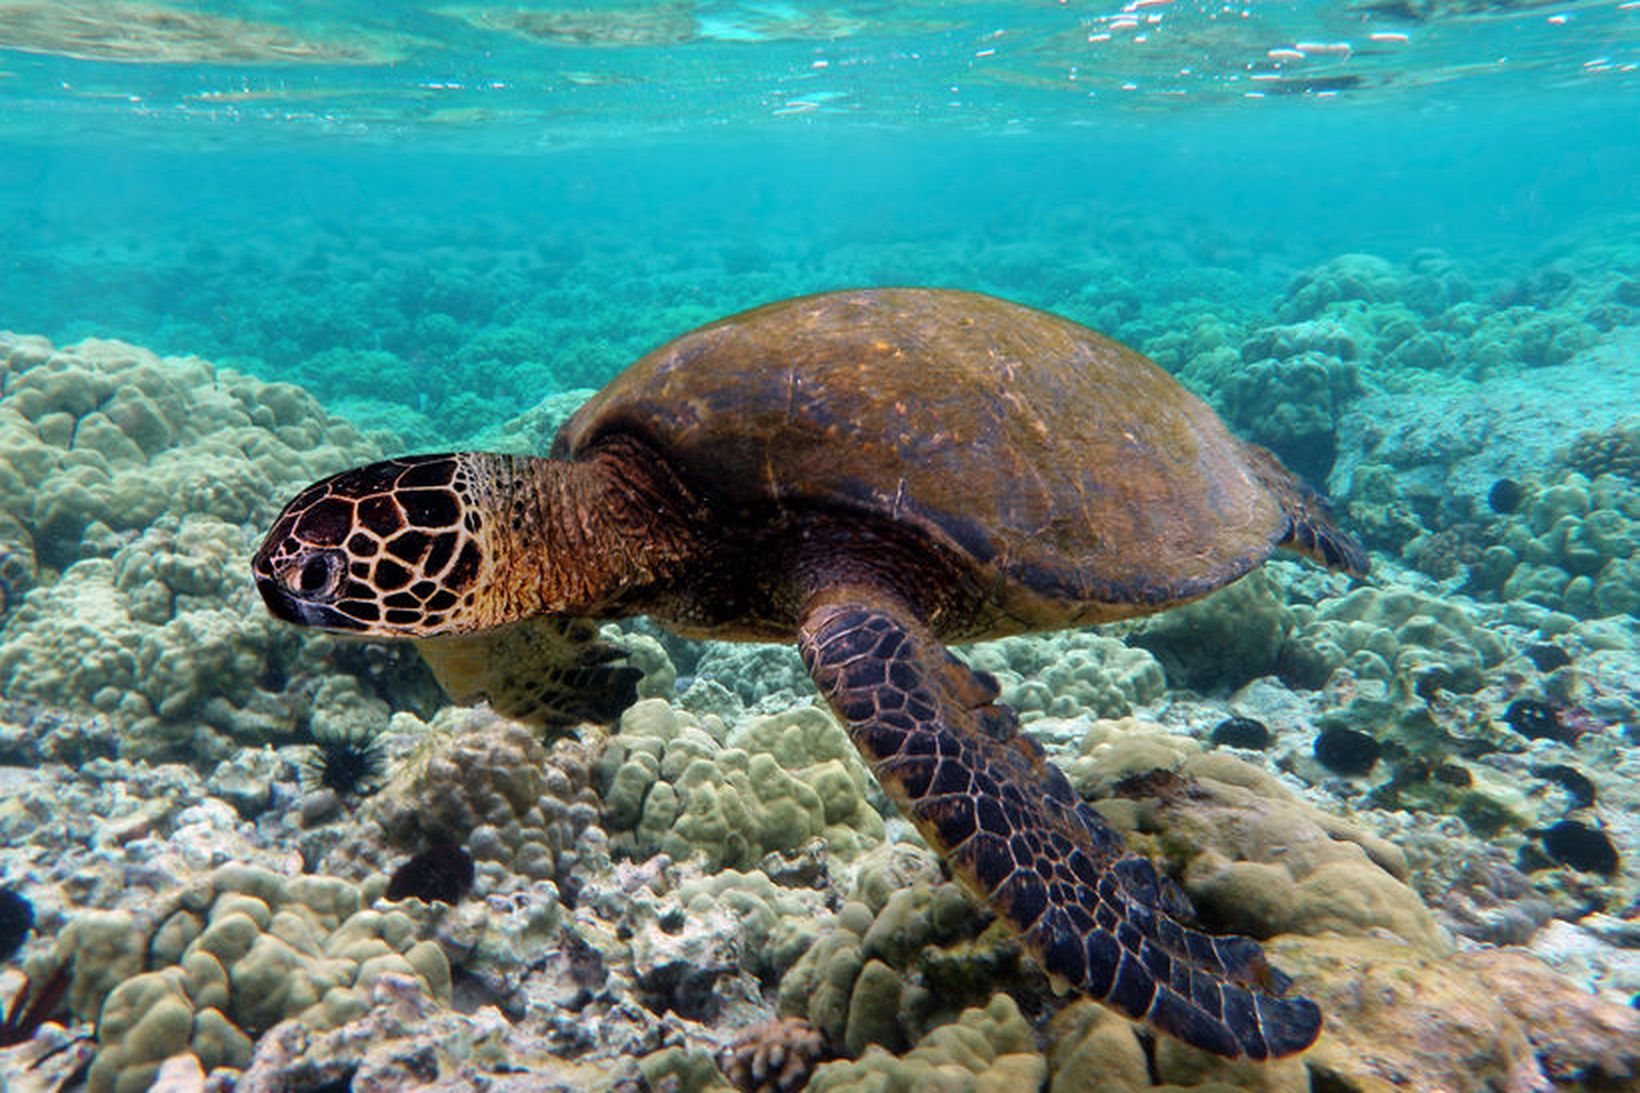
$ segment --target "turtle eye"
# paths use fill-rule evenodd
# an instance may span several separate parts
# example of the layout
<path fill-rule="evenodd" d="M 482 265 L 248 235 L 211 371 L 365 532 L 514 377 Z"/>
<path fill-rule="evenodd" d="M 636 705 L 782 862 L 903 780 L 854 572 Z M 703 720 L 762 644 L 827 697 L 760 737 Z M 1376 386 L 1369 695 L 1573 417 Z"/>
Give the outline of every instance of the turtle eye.
<path fill-rule="evenodd" d="M 316 597 L 332 589 L 340 575 L 341 561 L 335 551 L 310 556 L 301 566 L 287 577 L 287 583 L 293 592 L 305 597 Z"/>

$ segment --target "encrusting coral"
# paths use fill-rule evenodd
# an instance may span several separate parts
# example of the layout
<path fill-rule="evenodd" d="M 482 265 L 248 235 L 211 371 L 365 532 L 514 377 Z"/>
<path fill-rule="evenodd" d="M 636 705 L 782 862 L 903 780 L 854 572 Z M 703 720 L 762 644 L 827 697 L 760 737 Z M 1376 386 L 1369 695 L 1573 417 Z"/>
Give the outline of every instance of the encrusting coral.
<path fill-rule="evenodd" d="M 1254 1071 L 1163 1040 L 1148 1048 L 1132 1024 L 1088 1003 L 1056 997 L 1004 928 L 988 923 L 966 892 L 941 880 L 937 860 L 895 823 L 868 839 L 844 822 L 832 836 L 857 850 L 814 871 L 799 868 L 805 843 L 737 870 L 667 866 L 664 856 L 620 867 L 604 855 L 598 810 L 543 842 L 569 837 L 581 848 L 579 905 L 509 935 L 493 870 L 474 898 L 446 911 L 376 903 L 386 878 L 363 884 L 234 868 L 215 871 L 157 920 L 119 913 L 82 914 L 59 941 L 81 953 L 72 1000 L 80 1016 L 102 1015 L 94 1089 L 143 1089 L 166 1053 L 190 1051 L 206 1070 L 229 1065 L 268 1090 L 279 1059 L 316 1079 L 355 1068 L 386 1078 L 414 1062 L 409 1026 L 383 1024 L 390 1012 L 449 1029 L 438 1054 L 453 1074 L 524 1075 L 602 1089 L 610 1079 L 560 1059 L 571 1024 L 592 1042 L 639 1052 L 641 1071 L 690 1089 L 724 1089 L 703 1046 L 756 1018 L 759 996 L 779 986 L 780 1011 L 809 1019 L 843 1060 L 814 1066 L 810 1089 L 1031 1088 L 1106 1093 L 1187 1087 L 1300 1093 L 1314 1084 L 1381 1093 L 1376 1076 L 1393 1067 L 1424 1087 L 1476 1091 L 1545 1073 L 1632 1080 L 1638 1060 L 1620 1045 L 1640 1018 L 1622 1007 L 1573 998 L 1570 984 L 1533 962 L 1510 964 L 1460 957 L 1404 882 L 1408 866 L 1398 849 L 1306 804 L 1261 769 L 1132 719 L 1095 722 L 1067 766 L 1073 781 L 1135 846 L 1165 862 L 1215 929 L 1241 929 L 1267 941 L 1273 963 L 1326 1008 L 1328 1027 L 1311 1053 Z M 560 740 L 551 750 L 488 711 L 454 712 L 432 728 L 428 750 L 362 811 L 393 818 L 399 841 L 416 842 L 434 833 L 552 829 L 541 800 L 559 797 L 570 811 L 609 770 L 571 759 L 588 745 Z M 712 742 L 687 763 L 725 761 L 718 808 L 742 762 L 715 735 L 803 772 L 840 760 L 829 719 L 806 708 L 717 727 L 651 700 L 633 719 L 634 740 Z M 572 972 L 550 1010 L 544 984 L 522 988 L 537 1003 L 501 1002 L 515 1018 L 552 1013 L 553 1051 L 523 1025 L 446 1011 L 449 968 L 428 935 L 459 956 L 469 985 L 492 970 L 528 977 L 522 953 L 585 950 L 591 971 Z M 518 948 L 509 961 L 461 942 L 462 932 L 488 914 L 488 945 Z M 423 824 L 406 822 L 411 783 L 434 806 Z M 690 1029 L 683 1046 L 655 1050 L 657 1029 Z M 1444 1042 L 1475 1045 L 1462 1066 L 1434 1049 Z M 1379 990 L 1365 999 L 1349 986 L 1364 974 Z M 1553 1024 L 1530 1007 L 1558 997 Z"/>
<path fill-rule="evenodd" d="M 837 1049 L 855 1057 L 873 1044 L 901 1052 L 930 1030 L 953 1019 L 965 1004 L 981 1004 L 1001 980 L 1011 979 L 1026 987 L 1032 979 L 1021 970 L 1019 947 L 999 929 L 981 934 L 985 921 L 971 897 L 954 884 L 920 885 L 899 889 L 877 908 L 851 900 L 835 914 L 780 984 L 779 1006 L 781 1014 L 804 1018 L 818 1028 Z"/>
<path fill-rule="evenodd" d="M 1593 279 L 1581 281 L 1565 271 L 1544 270 L 1499 296 L 1488 309 L 1475 304 L 1472 285 L 1451 259 L 1433 250 L 1413 254 L 1405 269 L 1375 255 L 1343 254 L 1297 276 L 1276 311 L 1285 322 L 1330 321 L 1349 329 L 1368 366 L 1382 365 L 1379 376 L 1400 383 L 1408 374 L 1457 371 L 1470 377 L 1560 365 L 1599 341 L 1600 329 L 1610 327 L 1609 310 L 1591 292 Z"/>
<path fill-rule="evenodd" d="M 1565 454 L 1565 462 L 1572 469 L 1590 479 L 1609 473 L 1625 477 L 1633 481 L 1640 481 L 1640 421 L 1630 420 L 1603 430 L 1582 432 L 1575 438 Z"/>
<path fill-rule="evenodd" d="M 1362 391 L 1356 363 L 1327 351 L 1284 345 L 1279 337 L 1251 340 L 1243 349 L 1244 363 L 1221 383 L 1222 401 L 1228 419 L 1250 439 L 1271 449 L 1296 471 L 1311 481 L 1325 482 L 1337 455 L 1337 427 L 1346 404 Z M 1354 345 L 1346 341 L 1344 351 L 1353 356 Z M 1333 339 L 1316 339 L 1335 349 Z"/>
<path fill-rule="evenodd" d="M 556 877 L 572 868 L 579 839 L 597 821 L 597 803 L 587 784 L 590 775 L 580 742 L 558 741 L 549 749 L 531 729 L 482 709 L 443 712 L 424 733 L 369 808 L 391 844 L 417 851 L 439 844 L 465 845 L 477 860 L 495 862 L 502 872 L 535 880 Z"/>
<path fill-rule="evenodd" d="M 1097 722 L 1083 739 L 1083 755 L 1068 766 L 1072 780 L 1118 827 L 1138 829 L 1128 838 L 1167 859 L 1201 912 L 1232 930 L 1263 939 L 1282 934 L 1358 933 L 1379 928 L 1436 953 L 1446 949 L 1432 918 L 1406 882 L 1406 860 L 1394 846 L 1298 800 L 1269 773 L 1220 751 L 1204 752 L 1195 742 L 1145 727 L 1140 721 Z M 1159 769 L 1167 774 L 1154 783 L 1128 780 Z"/>
<path fill-rule="evenodd" d="M 1046 1060 L 1038 1053 L 1034 1033 L 1009 994 L 995 994 L 985 1006 L 964 1010 L 956 1020 L 933 1029 L 903 1056 L 895 1056 L 874 1045 L 857 1060 L 821 1065 L 806 1088 L 814 1093 L 904 1093 L 924 1089 L 993 1091 L 1037 1089 L 1047 1076 Z"/>
<path fill-rule="evenodd" d="M 1503 640 L 1457 604 L 1413 590 L 1362 588 L 1313 608 L 1298 607 L 1299 644 L 1308 652 L 1290 649 L 1287 657 L 1294 668 L 1313 657 L 1321 667 L 1301 669 L 1308 678 L 1321 679 L 1339 667 L 1349 667 L 1358 677 L 1385 680 L 1401 676 L 1413 678 L 1439 670 L 1441 688 L 1459 691 L 1473 690 L 1481 684 L 1484 670 L 1502 661 L 1507 649 Z"/>
<path fill-rule="evenodd" d="M 1479 588 L 1496 592 L 1505 600 L 1525 600 L 1585 618 L 1625 615 L 1640 609 L 1640 482 L 1612 472 L 1591 481 L 1577 472 L 1565 472 L 1536 491 L 1517 516 L 1504 522 L 1494 544 L 1485 550 L 1476 566 L 1472 582 Z"/>
<path fill-rule="evenodd" d="M 1275 672 L 1294 619 L 1276 583 L 1261 570 L 1203 599 L 1143 621 L 1128 640 L 1155 655 L 1173 686 L 1206 691 L 1232 689 L 1260 676 Z M 1115 711 L 1115 717 L 1127 711 Z"/>
<path fill-rule="evenodd" d="M 1166 677 L 1155 657 L 1116 638 L 1089 631 L 1075 630 L 1037 637 L 1002 639 L 970 645 L 963 653 L 970 667 L 996 675 L 1003 700 L 1027 721 L 1037 716 L 1072 717 L 1081 714 L 1097 717 L 1125 716 L 1137 705 L 1147 705 L 1160 699 L 1166 688 Z"/>

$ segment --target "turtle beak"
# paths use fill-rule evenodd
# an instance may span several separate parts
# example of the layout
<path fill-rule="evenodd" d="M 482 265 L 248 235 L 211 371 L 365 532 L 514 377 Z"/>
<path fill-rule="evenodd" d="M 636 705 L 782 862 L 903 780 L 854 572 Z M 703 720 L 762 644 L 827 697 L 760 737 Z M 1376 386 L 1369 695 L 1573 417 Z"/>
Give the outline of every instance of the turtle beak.
<path fill-rule="evenodd" d="M 271 574 L 257 572 L 254 577 L 257 588 L 268 610 L 274 617 L 284 621 L 302 625 L 307 624 L 300 611 L 300 606 Z"/>
<path fill-rule="evenodd" d="M 259 573 L 255 577 L 258 590 L 270 613 L 278 619 L 298 625 L 333 631 L 360 631 L 368 629 L 366 625 L 327 605 L 305 600 L 293 594 L 277 578 Z"/>

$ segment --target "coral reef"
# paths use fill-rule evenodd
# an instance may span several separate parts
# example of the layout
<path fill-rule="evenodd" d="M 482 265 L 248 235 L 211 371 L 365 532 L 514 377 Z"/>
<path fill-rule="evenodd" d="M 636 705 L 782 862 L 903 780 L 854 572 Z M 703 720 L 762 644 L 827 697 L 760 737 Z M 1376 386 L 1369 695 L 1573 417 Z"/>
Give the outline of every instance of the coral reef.
<path fill-rule="evenodd" d="M 1320 317 L 1330 306 L 1357 302 L 1371 304 L 1392 302 L 1399 298 L 1401 291 L 1401 278 L 1393 263 L 1369 254 L 1355 253 L 1338 256 L 1298 276 L 1289 286 L 1277 312 L 1288 321 L 1301 321 Z"/>
<path fill-rule="evenodd" d="M 1452 260 L 1436 251 L 1421 251 L 1412 256 L 1405 271 L 1376 256 L 1360 254 L 1341 255 L 1297 277 L 1276 312 L 1285 322 L 1324 321 L 1343 326 L 1379 375 L 1392 382 L 1405 382 L 1409 374 L 1454 371 L 1471 378 L 1563 365 L 1599 342 L 1601 333 L 1626 318 L 1598 300 L 1598 288 L 1564 270 L 1546 269 L 1503 290 L 1484 308 L 1474 300 L 1472 282 Z"/>
<path fill-rule="evenodd" d="M 772 851 L 788 851 L 819 835 L 833 856 L 846 859 L 883 839 L 883 820 L 867 796 L 873 781 L 846 737 L 829 714 L 812 705 L 754 719 L 730 732 L 718 716 L 694 717 L 655 699 L 640 701 L 623 715 L 618 733 L 600 763 L 599 782 L 615 849 L 641 857 L 660 852 L 679 860 L 703 853 L 710 869 L 745 868 Z"/>
<path fill-rule="evenodd" d="M 861 902 L 848 902 L 822 926 L 819 936 L 780 983 L 779 1006 L 782 1015 L 806 1018 L 832 1045 L 854 1057 L 873 1044 L 901 1052 L 928 1031 L 953 1019 L 963 1007 L 985 999 L 1001 978 L 1028 984 L 1031 980 L 1019 967 L 1019 948 L 999 930 L 980 936 L 982 918 L 974 901 L 957 886 L 947 883 L 936 886 L 918 885 L 896 891 L 877 909 Z"/>
<path fill-rule="evenodd" d="M 1224 927 L 1262 939 L 1290 933 L 1317 934 L 1332 930 L 1353 934 L 1378 928 L 1437 954 L 1446 948 L 1432 917 L 1406 883 L 1406 858 L 1392 845 L 1300 801 L 1267 772 L 1220 751 L 1204 752 L 1197 744 L 1130 720 L 1095 723 L 1082 743 L 1082 755 L 1066 768 L 1073 782 L 1118 828 L 1135 829 L 1128 837 L 1137 848 L 1155 851 L 1167 861 L 1203 914 Z M 1128 779 L 1159 769 L 1169 774 L 1158 786 L 1130 790 Z"/>
<path fill-rule="evenodd" d="M 1503 640 L 1455 603 L 1412 590 L 1363 588 L 1314 607 L 1302 605 L 1292 608 L 1297 621 L 1295 636 L 1282 649 L 1281 675 L 1311 688 L 1321 686 L 1341 670 L 1349 672 L 1351 694 L 1332 714 L 1333 721 L 1380 736 L 1397 730 L 1413 742 L 1437 733 L 1427 702 L 1437 691 L 1473 693 L 1484 684 L 1486 671 L 1503 661 L 1508 649 Z"/>
<path fill-rule="evenodd" d="M 1004 928 L 987 922 L 964 891 L 941 880 L 936 858 L 877 817 L 869 838 L 847 823 L 814 827 L 799 845 L 761 834 L 736 853 L 770 850 L 739 869 L 710 865 L 717 825 L 701 828 L 708 852 L 681 869 L 662 855 L 622 864 L 603 848 L 629 846 L 630 826 L 606 841 L 591 785 L 611 789 L 604 818 L 615 824 L 615 774 L 645 753 L 669 767 L 722 766 L 711 787 L 719 813 L 755 755 L 770 756 L 802 785 L 829 762 L 840 766 L 839 802 L 864 803 L 841 733 L 815 708 L 743 717 L 731 726 L 646 700 L 607 744 L 609 762 L 588 762 L 590 742 L 558 741 L 549 752 L 530 733 L 485 711 L 450 711 L 426 727 L 399 713 L 385 741 L 398 760 L 393 781 L 358 811 L 361 837 L 376 825 L 405 845 L 450 834 L 482 847 L 489 826 L 500 855 L 481 859 L 475 897 L 457 905 L 377 904 L 385 873 L 360 884 L 231 868 L 203 875 L 168 916 L 79 913 L 58 940 L 82 953 L 73 999 L 79 1014 L 104 1013 L 96 1080 L 141 1086 L 170 1049 L 189 1051 L 204 1073 L 232 1064 L 240 1087 L 273 1089 L 279 1069 L 316 1082 L 365 1073 L 390 1082 L 435 1065 L 448 1088 L 481 1071 L 500 1088 L 607 1088 L 619 1058 L 640 1056 L 635 1071 L 689 1089 L 726 1089 L 711 1054 L 777 999 L 781 1013 L 807 1018 L 840 1061 L 802 1068 L 823 1088 L 907 1088 L 935 1077 L 960 1089 L 1013 1088 L 1019 1080 L 1063 1090 L 1139 1090 L 1218 1083 L 1225 1088 L 1303 1091 L 1315 1080 L 1367 1091 L 1386 1065 L 1457 1090 L 1551 1074 L 1628 1081 L 1636 1062 L 1622 1047 L 1633 1011 L 1581 999 L 1548 1025 L 1528 1007 L 1572 988 L 1558 977 L 1536 984 L 1527 964 L 1495 973 L 1533 983 L 1513 994 L 1461 960 L 1406 881 L 1410 869 L 1399 849 L 1304 803 L 1267 772 L 1139 721 L 1096 721 L 1067 765 L 1073 780 L 1140 850 L 1163 860 L 1212 926 L 1266 938 L 1273 962 L 1328 1008 L 1328 1030 L 1312 1053 L 1254 1072 L 1163 1041 L 1148 1051 L 1131 1024 L 1092 1004 L 1056 998 Z M 409 937 L 429 938 L 460 967 L 465 1015 L 445 1009 L 431 980 L 395 964 L 372 978 L 352 933 L 407 960 Z M 271 972 L 297 984 L 260 1007 L 235 999 L 260 946 Z M 215 954 L 225 985 L 195 956 L 228 922 L 250 943 Z M 521 854 L 545 862 L 567 844 L 578 854 L 532 882 L 514 872 Z M 1476 1045 L 1470 1077 L 1434 1049 L 1442 1042 Z M 347 870 L 366 863 L 333 840 L 316 860 Z M 1386 1001 L 1357 999 L 1347 985 L 1365 969 Z M 659 779 L 621 806 L 641 818 Z M 321 992 L 304 977 L 335 970 L 338 989 Z M 781 808 L 754 792 L 750 813 Z M 1500 1002 L 1459 1005 L 1473 991 Z"/>
<path fill-rule="evenodd" d="M 1640 1018 L 1627 1008 L 1594 1000 L 1523 955 L 1504 950 L 1438 957 L 1394 940 L 1368 936 L 1334 936 L 1275 943 L 1274 955 L 1330 1014 L 1327 1031 L 1303 1061 L 1310 1073 L 1341 1088 L 1388 1090 L 1383 1074 L 1398 1074 L 1412 1088 L 1444 1088 L 1472 1093 L 1501 1088 L 1551 1088 L 1551 1076 L 1589 1084 L 1574 1087 L 1599 1088 L 1602 1081 L 1629 1082 L 1640 1076 L 1640 1052 L 1618 1046 L 1633 1035 L 1618 1028 L 1640 1029 Z M 1564 1025 L 1542 1022 L 1543 1008 L 1566 1005 Z M 1542 988 L 1542 997 L 1532 1000 L 1530 983 Z"/>
<path fill-rule="evenodd" d="M 1487 511 L 1463 518 L 1432 509 L 1422 516 L 1401 487 L 1397 474 L 1382 464 L 1357 467 L 1349 507 L 1352 517 L 1363 524 L 1375 545 L 1395 551 L 1419 570 L 1439 580 L 1461 577 L 1464 591 L 1493 598 L 1536 603 L 1583 618 L 1619 617 L 1640 607 L 1640 585 L 1635 558 L 1640 548 L 1640 490 L 1628 476 L 1610 473 L 1591 480 L 1570 469 L 1540 476 L 1525 485 L 1517 484 L 1506 511 L 1499 511 L 1489 495 Z"/>
<path fill-rule="evenodd" d="M 320 1089 L 340 1083 L 363 1089 L 416 1088 L 450 1093 L 482 1087 L 497 1093 L 569 1093 L 610 1088 L 606 1061 L 579 1061 L 552 1050 L 551 1042 L 524 1034 L 495 1009 L 487 1007 L 469 1015 L 452 1011 L 428 993 L 419 978 L 388 971 L 374 977 L 365 992 L 366 1010 L 360 1017 L 339 1028 L 324 1031 L 295 1020 L 283 1022 L 261 1037 L 233 1087 L 241 1093 L 280 1093 L 295 1088 Z"/>
<path fill-rule="evenodd" d="M 464 846 L 495 882 L 504 877 L 550 879 L 571 873 L 598 818 L 598 803 L 589 786 L 591 771 L 584 744 L 572 739 L 556 741 L 549 750 L 531 729 L 481 708 L 443 712 L 422 731 L 384 789 L 368 806 L 368 812 L 391 844 L 417 851 L 440 845 Z"/>
<path fill-rule="evenodd" d="M 1220 390 L 1224 414 L 1240 434 L 1271 449 L 1292 469 L 1312 482 L 1325 482 L 1337 457 L 1337 426 L 1347 404 L 1362 390 L 1357 366 L 1353 363 L 1354 343 L 1328 329 L 1318 332 L 1297 332 L 1280 328 L 1261 332 L 1243 345 L 1243 365 L 1226 378 Z"/>
<path fill-rule="evenodd" d="M 7 335 L 0 348 L 4 353 L 4 393 L 0 411 L 4 439 L 7 512 L 30 536 L 36 556 L 44 567 L 60 570 L 96 549 L 85 550 L 87 530 L 141 531 L 161 516 L 211 516 L 230 525 L 268 517 L 286 487 L 374 452 L 353 428 L 325 414 L 309 394 L 288 384 L 268 384 L 194 358 L 163 358 L 125 343 L 91 340 L 57 351 L 42 339 Z"/>
<path fill-rule="evenodd" d="M 1255 678 L 1277 671 L 1282 650 L 1293 624 L 1293 616 L 1276 585 L 1265 571 L 1257 571 L 1199 601 L 1142 621 L 1128 641 L 1153 653 L 1160 661 L 1171 685 L 1205 691 L 1236 688 Z M 1097 716 L 1120 716 L 1127 711 L 1097 711 Z"/>
<path fill-rule="evenodd" d="M 771 711 L 785 708 L 812 694 L 812 682 L 794 647 L 789 645 L 704 642 L 693 667 L 693 675 L 708 686 L 702 690 L 723 686 L 745 708 Z M 691 701 L 702 702 L 705 696 L 697 694 Z"/>
<path fill-rule="evenodd" d="M 1340 425 L 1341 457 L 1334 478 L 1335 493 L 1346 497 L 1349 515 L 1371 544 L 1394 552 L 1438 580 L 1458 579 L 1472 593 L 1507 600 L 1528 600 L 1585 618 L 1618 616 L 1634 610 L 1638 595 L 1634 572 L 1636 485 L 1628 473 L 1634 432 L 1622 400 L 1590 398 L 1588 392 L 1640 383 L 1631 337 L 1619 329 L 1603 344 L 1562 364 L 1533 371 L 1530 380 L 1505 372 L 1438 397 L 1422 397 L 1423 392 L 1371 394 L 1354 403 Z"/>
<path fill-rule="evenodd" d="M 972 1090 L 1030 1087 L 1119 1093 L 1160 1088 L 1213 1088 L 1302 1092 L 1317 1087 L 1388 1091 L 1382 1075 L 1395 1072 L 1420 1089 L 1546 1088 L 1546 1082 L 1628 1082 L 1640 1075 L 1640 1052 L 1624 1046 L 1640 1018 L 1624 1006 L 1595 1000 L 1521 953 L 1459 953 L 1406 882 L 1408 864 L 1397 847 L 1303 803 L 1263 770 L 1132 720 L 1095 723 L 1069 771 L 1134 846 L 1163 857 L 1209 922 L 1266 939 L 1273 963 L 1296 978 L 1295 990 L 1320 999 L 1329 1021 L 1318 1045 L 1303 1056 L 1263 1066 L 1226 1062 L 1165 1039 L 1147 1047 L 1132 1024 L 1089 1002 L 1049 1003 L 1044 1043 L 1023 1017 L 1050 996 L 1003 934 L 972 921 L 968 896 L 950 886 L 902 888 L 876 909 L 847 903 L 782 982 L 781 1011 L 806 1017 L 850 1058 L 818 1068 L 810 1088 L 913 1089 L 933 1080 Z M 1538 1007 L 1566 999 L 1565 1023 L 1545 1025 Z"/>
<path fill-rule="evenodd" d="M 1037 1053 L 1034 1033 L 1008 994 L 996 994 L 984 1007 L 964 1010 L 955 1020 L 932 1030 L 901 1057 L 874 1046 L 855 1061 L 825 1064 L 819 1067 L 807 1088 L 815 1093 L 866 1093 L 870 1091 L 906 1091 L 936 1087 L 967 1091 L 1039 1088 L 1046 1076 L 1045 1060 Z"/>
<path fill-rule="evenodd" d="M 1043 715 L 1064 718 L 1082 715 L 1117 718 L 1158 700 L 1167 687 L 1162 667 L 1145 649 L 1131 648 L 1119 639 L 1088 631 L 1068 631 L 1040 637 L 1010 638 L 973 644 L 964 651 L 970 666 L 996 675 L 1003 699 L 1027 721 Z"/>
<path fill-rule="evenodd" d="M 1632 478 L 1610 473 L 1592 481 L 1572 471 L 1536 489 L 1516 518 L 1508 519 L 1475 565 L 1471 584 L 1506 599 L 1532 602 L 1584 618 L 1620 616 L 1640 610 L 1640 485 Z"/>
<path fill-rule="evenodd" d="M 930 259 L 909 243 L 801 254 L 770 243 L 662 260 L 568 230 L 513 251 L 450 250 L 433 265 L 396 242 L 347 247 L 317 236 L 278 259 L 335 291 L 241 293 L 226 278 L 178 283 L 175 344 L 230 346 L 268 374 L 300 377 L 378 432 L 362 435 L 298 389 L 106 341 L 55 349 L 41 340 L 0 334 L 0 818 L 5 884 L 35 904 L 21 957 L 37 983 L 71 949 L 70 1022 L 0 1051 L 0 1084 L 51 1088 L 85 1065 L 94 1089 L 142 1089 L 163 1073 L 180 1088 L 637 1089 L 951 1089 L 1343 1091 L 1632 1088 L 1639 1080 L 1634 909 L 1640 885 L 1637 502 L 1628 407 L 1599 393 L 1632 387 L 1640 297 L 1620 263 L 1546 263 L 1500 285 L 1434 251 L 1395 262 L 1356 254 L 1315 266 L 1263 315 L 1240 279 L 1213 271 L 1147 283 L 1108 256 L 995 245 L 934 255 L 959 280 L 1053 306 L 1139 344 L 1218 403 L 1241 430 L 1332 481 L 1355 529 L 1386 556 L 1362 589 L 1276 563 L 1210 600 L 1118 629 L 989 642 L 958 653 L 987 672 L 1088 799 L 1194 901 L 1202 926 L 1250 934 L 1326 1013 L 1327 1031 L 1307 1054 L 1257 1069 L 1205 1057 L 1084 1000 L 1060 995 L 894 814 L 788 647 L 683 642 L 634 619 L 620 624 L 645 696 L 612 730 L 550 743 L 485 709 L 448 710 L 407 648 L 311 640 L 267 620 L 240 572 L 270 505 L 310 479 L 406 443 L 541 452 L 591 385 L 664 336 L 794 283 L 919 280 Z M 380 743 L 386 777 L 375 795 L 347 800 L 299 780 L 306 744 L 368 732 Z M 390 872 L 427 854 L 471 857 L 471 882 L 389 890 Z M 1340 774 L 1330 743 L 1372 741 L 1377 761 Z M 629 266 L 617 281 L 581 277 L 614 256 Z"/>
<path fill-rule="evenodd" d="M 245 1066 L 251 1058 L 253 1039 L 286 1018 L 298 1018 L 311 1029 L 333 1028 L 364 1015 L 371 984 L 388 973 L 413 979 L 434 999 L 450 998 L 450 967 L 439 947 L 416 938 L 416 923 L 401 913 L 367 909 L 374 893 L 333 878 L 285 876 L 245 866 L 224 866 L 178 897 L 173 908 L 149 924 L 134 915 L 94 911 L 76 917 L 58 938 L 50 960 L 74 962 L 69 1000 L 76 1017 L 97 1023 L 98 1052 L 88 1080 L 93 1092 L 144 1089 L 164 1059 L 187 1050 L 207 1068 Z"/>
<path fill-rule="evenodd" d="M 1613 474 L 1640 482 L 1640 422 L 1630 419 L 1601 431 L 1584 431 L 1574 439 L 1564 456 L 1565 465 L 1589 479 L 1595 479 L 1605 474 Z"/>
<path fill-rule="evenodd" d="M 0 686 L 9 697 L 103 716 L 117 729 L 126 754 L 211 763 L 237 746 L 282 740 L 328 719 L 349 722 L 344 731 L 381 727 L 390 709 L 376 689 L 413 704 L 430 696 L 431 683 L 403 652 L 372 655 L 320 645 L 267 617 L 241 573 L 255 539 L 280 497 L 318 476 L 377 454 L 352 427 L 325 414 L 309 395 L 287 384 L 267 384 L 193 358 L 162 358 L 123 343 L 91 341 L 57 351 L 40 339 L 2 335 L 0 344 L 0 519 L 10 556 L 27 558 L 29 592 L 8 610 L 0 640 Z M 337 674 L 338 662 L 373 661 L 355 674 Z"/>

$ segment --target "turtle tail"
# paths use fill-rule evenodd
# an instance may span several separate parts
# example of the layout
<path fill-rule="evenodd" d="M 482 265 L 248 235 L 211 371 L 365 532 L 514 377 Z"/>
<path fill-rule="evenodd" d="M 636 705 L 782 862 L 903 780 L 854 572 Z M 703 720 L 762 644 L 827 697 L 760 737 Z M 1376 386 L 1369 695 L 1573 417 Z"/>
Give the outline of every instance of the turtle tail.
<path fill-rule="evenodd" d="M 1273 454 L 1262 447 L 1244 442 L 1249 463 L 1258 479 L 1277 496 L 1285 517 L 1284 525 L 1276 541 L 1277 545 L 1305 555 L 1322 564 L 1357 577 L 1364 577 L 1370 571 L 1370 559 L 1364 548 L 1351 536 L 1337 526 L 1327 500 L 1290 470 Z"/>

